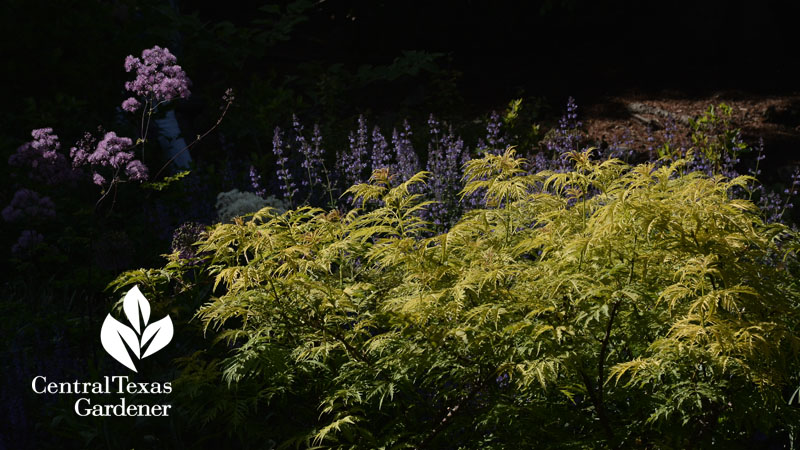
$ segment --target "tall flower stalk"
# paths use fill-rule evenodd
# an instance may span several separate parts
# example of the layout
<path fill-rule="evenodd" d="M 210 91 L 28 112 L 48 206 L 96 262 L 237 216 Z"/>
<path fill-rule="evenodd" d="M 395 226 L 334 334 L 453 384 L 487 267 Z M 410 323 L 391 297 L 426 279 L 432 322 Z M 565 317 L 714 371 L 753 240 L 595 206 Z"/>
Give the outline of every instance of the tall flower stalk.
<path fill-rule="evenodd" d="M 282 132 L 279 127 L 276 127 L 274 132 L 273 141 L 273 153 L 277 158 L 276 163 L 278 167 L 277 173 L 278 181 L 282 195 L 285 201 L 293 206 L 293 199 L 298 190 L 292 176 L 289 166 L 288 152 L 284 145 L 284 137 Z"/>

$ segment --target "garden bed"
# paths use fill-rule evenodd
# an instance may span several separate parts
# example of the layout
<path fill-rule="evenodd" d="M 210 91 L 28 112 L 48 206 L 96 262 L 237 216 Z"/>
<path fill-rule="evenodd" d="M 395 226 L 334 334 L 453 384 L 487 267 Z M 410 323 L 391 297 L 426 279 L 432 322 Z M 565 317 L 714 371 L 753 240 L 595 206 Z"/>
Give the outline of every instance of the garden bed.
<path fill-rule="evenodd" d="M 777 168 L 800 161 L 800 94 L 782 95 L 760 95 L 729 91 L 701 97 L 693 97 L 684 92 L 642 93 L 630 93 L 604 97 L 583 106 L 582 111 L 588 136 L 607 141 L 620 138 L 626 131 L 632 140 L 631 147 L 638 149 L 646 149 L 653 144 L 647 141 L 650 136 L 663 137 L 664 128 L 671 118 L 682 135 L 688 135 L 691 130 L 686 119 L 700 116 L 709 106 L 724 103 L 732 107 L 731 124 L 742 130 L 742 136 L 746 142 L 754 144 L 763 139 L 768 158 L 765 163 L 767 170 Z"/>

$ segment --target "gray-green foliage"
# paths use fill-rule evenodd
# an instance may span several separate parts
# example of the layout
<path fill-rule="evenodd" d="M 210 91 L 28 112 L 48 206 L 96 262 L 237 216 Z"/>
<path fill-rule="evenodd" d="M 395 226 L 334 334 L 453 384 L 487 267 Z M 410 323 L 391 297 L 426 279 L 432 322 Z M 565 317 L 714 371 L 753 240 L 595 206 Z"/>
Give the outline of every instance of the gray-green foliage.
<path fill-rule="evenodd" d="M 229 222 L 237 217 L 253 213 L 269 206 L 277 211 L 282 212 L 289 208 L 287 204 L 281 200 L 271 196 L 263 198 L 254 193 L 246 191 L 242 192 L 236 189 L 230 191 L 222 192 L 217 195 L 216 208 L 219 220 L 222 222 Z"/>
<path fill-rule="evenodd" d="M 488 208 L 470 211 L 446 233 L 431 236 L 418 212 L 427 206 L 411 186 L 426 182 L 424 171 L 398 185 L 386 171 L 377 171 L 369 183 L 351 187 L 357 207 L 346 214 L 305 207 L 279 214 L 269 208 L 256 213 L 252 221 L 216 225 L 199 247 L 210 256 L 203 272 L 214 278 L 213 296 L 196 314 L 208 330 L 230 345 L 220 381 L 232 386 L 256 386 L 253 397 L 269 415 L 264 424 L 278 442 L 341 448 L 555 448 L 638 447 L 681 448 L 716 445 L 747 447 L 755 432 L 795 435 L 800 418 L 796 391 L 800 383 L 800 293 L 798 289 L 797 236 L 781 224 L 764 224 L 752 203 L 732 198 L 729 191 L 750 181 L 683 173 L 683 160 L 657 167 L 651 163 L 630 167 L 617 160 L 594 162 L 587 153 L 573 153 L 574 171 L 529 175 L 511 149 L 504 154 L 467 163 L 465 194 L 485 191 Z M 182 278 L 180 267 L 172 264 L 163 273 Z M 184 276 L 182 289 L 193 289 Z"/>

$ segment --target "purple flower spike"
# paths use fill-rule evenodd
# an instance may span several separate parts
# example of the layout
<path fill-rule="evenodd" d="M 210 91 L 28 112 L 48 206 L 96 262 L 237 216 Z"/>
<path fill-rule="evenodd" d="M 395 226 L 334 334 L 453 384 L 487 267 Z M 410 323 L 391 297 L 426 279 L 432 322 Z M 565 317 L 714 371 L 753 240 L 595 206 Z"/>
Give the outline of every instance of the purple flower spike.
<path fill-rule="evenodd" d="M 388 150 L 389 146 L 385 138 L 382 134 L 377 126 L 375 126 L 372 133 L 372 143 L 371 166 L 373 171 L 377 169 L 386 168 L 390 166 L 391 155 Z"/>
<path fill-rule="evenodd" d="M 573 97 L 569 97 L 567 102 L 566 113 L 560 118 L 558 128 L 554 130 L 554 134 L 545 140 L 545 145 L 551 156 L 553 163 L 550 169 L 559 172 L 564 172 L 569 170 L 570 163 L 567 154 L 570 152 L 579 151 L 582 138 L 579 128 L 583 125 L 577 118 L 577 106 Z"/>
<path fill-rule="evenodd" d="M 403 130 L 398 133 L 397 130 L 393 130 L 392 143 L 395 152 L 396 166 L 395 170 L 400 176 L 402 180 L 407 180 L 419 171 L 419 159 L 412 145 L 411 140 L 412 132 L 408 121 L 404 121 Z"/>
<path fill-rule="evenodd" d="M 324 157 L 325 151 L 322 145 L 322 137 L 320 127 L 316 123 L 313 129 L 311 141 L 312 145 L 307 159 L 308 159 L 310 167 L 316 168 L 316 172 L 312 171 L 311 176 L 318 183 L 322 183 L 320 176 L 321 173 L 325 171 L 324 162 Z"/>
<path fill-rule="evenodd" d="M 504 150 L 506 144 L 505 139 L 501 134 L 501 128 L 502 120 L 500 116 L 496 111 L 492 111 L 489 118 L 486 129 L 487 132 L 486 137 L 486 151 L 492 154 L 497 155 L 501 154 Z"/>
<path fill-rule="evenodd" d="M 293 181 L 291 173 L 288 165 L 289 161 L 287 156 L 288 152 L 285 152 L 283 138 L 283 134 L 278 126 L 276 127 L 274 132 L 273 143 L 273 151 L 277 159 L 278 168 L 277 173 L 280 188 L 284 198 L 286 200 L 291 204 L 293 198 L 297 191 L 296 185 Z"/>
<path fill-rule="evenodd" d="M 267 196 L 266 190 L 263 187 L 261 183 L 261 177 L 256 168 L 251 165 L 249 171 L 249 175 L 251 187 L 256 194 L 263 198 Z"/>
<path fill-rule="evenodd" d="M 433 198 L 437 203 L 432 205 L 429 211 L 431 218 L 436 225 L 450 226 L 460 217 L 461 209 L 458 193 L 463 187 L 461 180 L 462 175 L 461 167 L 470 157 L 462 139 L 454 134 L 452 127 L 447 127 L 447 134 L 442 134 L 440 124 L 431 115 L 428 122 L 430 127 L 432 140 L 429 146 L 428 153 L 429 157 L 427 169 L 432 175 L 427 186 Z"/>
<path fill-rule="evenodd" d="M 321 176 L 323 169 L 323 150 L 321 146 L 321 133 L 317 124 L 314 128 L 310 144 L 305 138 L 303 134 L 303 127 L 300 123 L 296 115 L 293 115 L 293 124 L 296 144 L 298 145 L 300 154 L 304 155 L 301 165 L 306 175 L 301 184 L 312 190 L 314 185 L 318 185 L 322 184 Z"/>
<path fill-rule="evenodd" d="M 358 118 L 358 128 L 356 133 L 350 133 L 349 138 L 349 151 L 340 153 L 337 163 L 337 167 L 339 171 L 343 176 L 345 188 L 365 181 L 365 174 L 368 164 L 367 146 L 368 134 L 366 120 L 363 115 Z"/>

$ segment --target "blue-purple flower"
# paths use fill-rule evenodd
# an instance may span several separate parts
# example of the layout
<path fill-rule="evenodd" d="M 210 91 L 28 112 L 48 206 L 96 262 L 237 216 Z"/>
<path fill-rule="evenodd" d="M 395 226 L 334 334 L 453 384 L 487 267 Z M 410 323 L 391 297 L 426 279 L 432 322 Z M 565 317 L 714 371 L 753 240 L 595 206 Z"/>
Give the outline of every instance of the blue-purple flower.
<path fill-rule="evenodd" d="M 419 171 L 419 159 L 415 151 L 411 142 L 412 131 L 407 119 L 403 125 L 402 131 L 398 132 L 395 128 L 392 135 L 392 145 L 394 149 L 396 163 L 395 164 L 394 172 L 398 173 L 402 180 L 406 180 L 410 178 Z"/>
<path fill-rule="evenodd" d="M 295 136 L 295 141 L 298 146 L 298 149 L 303 158 L 301 165 L 305 172 L 306 177 L 302 181 L 302 185 L 308 187 L 309 190 L 313 190 L 313 186 L 322 184 L 321 175 L 323 171 L 323 149 L 321 145 L 321 133 L 317 124 L 314 127 L 310 144 L 303 135 L 303 127 L 300 123 L 296 115 L 293 115 L 293 125 Z"/>
<path fill-rule="evenodd" d="M 288 151 L 284 147 L 283 134 L 279 127 L 276 127 L 274 132 L 273 141 L 273 152 L 277 159 L 278 170 L 277 171 L 278 183 L 284 199 L 291 204 L 294 196 L 297 192 L 296 184 L 294 183 L 289 166 Z"/>
<path fill-rule="evenodd" d="M 348 137 L 349 143 L 349 151 L 341 152 L 337 162 L 337 168 L 342 177 L 346 187 L 348 187 L 366 181 L 366 171 L 368 167 L 369 158 L 368 153 L 368 134 L 366 120 L 362 114 L 358 119 L 358 127 L 355 133 L 350 133 Z"/>
<path fill-rule="evenodd" d="M 389 152 L 389 145 L 378 127 L 374 126 L 372 134 L 372 142 L 371 165 L 372 171 L 379 169 L 391 167 L 391 155 Z"/>

